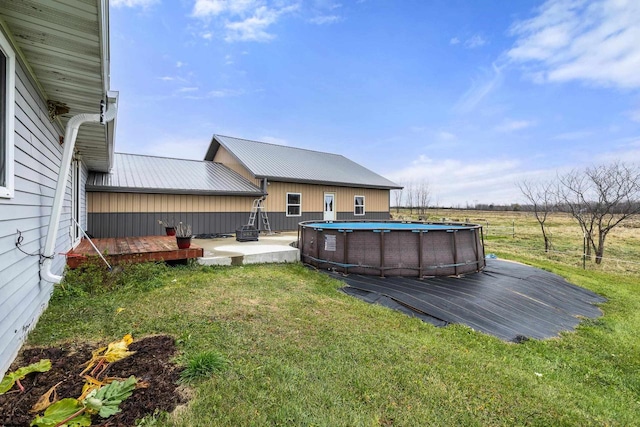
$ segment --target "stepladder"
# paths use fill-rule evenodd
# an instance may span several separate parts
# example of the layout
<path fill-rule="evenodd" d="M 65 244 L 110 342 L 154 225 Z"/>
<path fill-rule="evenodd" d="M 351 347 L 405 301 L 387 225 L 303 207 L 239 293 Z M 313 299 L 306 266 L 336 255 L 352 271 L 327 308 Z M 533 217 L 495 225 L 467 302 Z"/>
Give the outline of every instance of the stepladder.
<path fill-rule="evenodd" d="M 273 234 L 270 225 L 267 213 L 264 206 L 264 197 L 260 198 L 254 199 L 251 210 L 249 218 L 248 225 L 254 227 L 256 226 L 256 219 L 259 218 L 260 224 L 260 229 L 269 235 Z"/>

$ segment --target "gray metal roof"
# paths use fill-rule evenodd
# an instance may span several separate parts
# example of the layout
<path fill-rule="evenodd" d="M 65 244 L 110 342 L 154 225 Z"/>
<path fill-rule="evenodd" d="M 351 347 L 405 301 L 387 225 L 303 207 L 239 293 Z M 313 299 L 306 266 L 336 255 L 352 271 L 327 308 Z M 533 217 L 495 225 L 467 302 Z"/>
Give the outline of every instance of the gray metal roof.
<path fill-rule="evenodd" d="M 59 116 L 60 125 L 64 127 L 70 117 L 83 113 L 100 113 L 100 101 L 109 93 L 109 53 L 108 2 L 104 0 L 72 0 L 58 1 L 24 0 L 15 1 L 0 0 L 0 21 L 4 21 L 17 48 L 16 54 L 29 64 L 27 71 L 36 81 L 37 89 L 44 100 L 61 102 L 70 108 L 69 113 Z M 79 128 L 76 146 L 90 170 L 109 171 L 113 150 L 113 140 L 116 126 L 115 120 L 104 126 L 97 124 L 85 124 Z"/>
<path fill-rule="evenodd" d="M 261 189 L 237 173 L 220 163 L 205 161 L 188 160 L 120 153 L 115 153 L 113 170 L 109 173 L 90 172 L 86 186 L 86 191 L 187 194 L 243 195 L 252 196 L 259 196 L 264 194 Z"/>
<path fill-rule="evenodd" d="M 402 187 L 341 155 L 266 143 L 218 135 L 214 135 L 210 146 L 204 160 L 213 160 L 220 145 L 228 151 L 248 170 L 257 178 L 265 178 L 276 181 L 295 182 L 358 187 L 369 188 L 394 189 Z"/>

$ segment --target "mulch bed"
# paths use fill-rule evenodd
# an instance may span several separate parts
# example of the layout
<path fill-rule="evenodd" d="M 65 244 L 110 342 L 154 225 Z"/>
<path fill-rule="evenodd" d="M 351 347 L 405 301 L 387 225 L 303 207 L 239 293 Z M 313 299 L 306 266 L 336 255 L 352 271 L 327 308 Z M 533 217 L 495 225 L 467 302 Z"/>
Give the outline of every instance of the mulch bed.
<path fill-rule="evenodd" d="M 102 376 L 127 378 L 132 375 L 149 384 L 148 388 L 135 389 L 133 394 L 120 405 L 121 412 L 105 420 L 96 416 L 92 417 L 93 425 L 115 426 L 133 426 L 137 420 L 158 410 L 170 412 L 178 405 L 185 402 L 176 389 L 181 369 L 171 361 L 176 351 L 175 340 L 168 336 L 153 336 L 134 341 L 129 347 L 135 354 L 112 364 Z M 8 371 L 11 372 L 21 366 L 25 366 L 43 359 L 51 359 L 52 369 L 44 373 L 31 373 L 21 382 L 26 391 L 21 394 L 16 387 L 0 397 L 0 426 L 29 426 L 36 414 L 29 412 L 35 402 L 55 384 L 62 381 L 57 390 L 58 398 L 79 397 L 85 380 L 78 375 L 83 369 L 82 365 L 91 358 L 91 352 L 100 346 L 84 344 L 72 347 L 25 348 Z"/>

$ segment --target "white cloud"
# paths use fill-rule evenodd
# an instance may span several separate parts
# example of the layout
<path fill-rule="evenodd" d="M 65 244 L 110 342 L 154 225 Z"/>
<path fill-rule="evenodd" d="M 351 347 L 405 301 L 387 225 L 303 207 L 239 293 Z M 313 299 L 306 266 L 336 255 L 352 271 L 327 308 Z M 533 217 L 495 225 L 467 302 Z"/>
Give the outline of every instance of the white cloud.
<path fill-rule="evenodd" d="M 323 25 L 336 23 L 341 21 L 342 19 L 340 16 L 336 15 L 320 15 L 310 19 L 309 18 L 309 22 L 318 25 Z"/>
<path fill-rule="evenodd" d="M 586 131 L 579 131 L 567 132 L 556 135 L 552 138 L 555 140 L 580 140 L 588 137 L 594 134 L 592 133 L 594 132 L 585 130 Z"/>
<path fill-rule="evenodd" d="M 224 40 L 228 42 L 247 41 L 268 42 L 276 37 L 268 29 L 277 22 L 281 16 L 299 9 L 299 4 L 295 3 L 287 4 L 282 1 L 256 0 L 196 0 L 191 16 L 202 21 L 204 28 L 199 35 L 206 40 L 211 40 L 215 33 L 208 28 L 211 24 L 222 30 Z"/>
<path fill-rule="evenodd" d="M 116 7 L 128 7 L 132 8 L 137 7 L 146 8 L 154 4 L 159 2 L 159 0 L 111 0 L 109 5 Z"/>
<path fill-rule="evenodd" d="M 640 42 L 640 2 L 635 0 L 599 0 L 595 1 L 573 0 L 549 0 L 537 9 L 537 15 L 530 19 L 515 23 L 511 29 L 511 33 L 518 37 L 513 48 L 506 53 L 513 62 L 531 64 L 536 68 L 531 74 L 540 82 L 561 82 L 574 80 L 602 86 L 612 86 L 622 88 L 640 88 Z"/>
<path fill-rule="evenodd" d="M 490 73 L 486 73 L 482 78 L 472 82 L 472 84 L 465 94 L 463 94 L 454 107 L 454 111 L 460 113 L 468 113 L 474 110 L 482 101 L 486 97 L 500 86 L 502 82 L 502 68 L 494 63 L 492 66 L 492 70 Z"/>
<path fill-rule="evenodd" d="M 224 13 L 228 13 L 234 15 L 238 15 L 255 8 L 259 5 L 259 2 L 255 0 L 196 0 L 193 10 L 192 15 L 199 18 L 208 18 L 213 16 L 217 16 Z"/>
<path fill-rule="evenodd" d="M 640 109 L 631 111 L 627 112 L 628 116 L 632 121 L 640 123 Z"/>
<path fill-rule="evenodd" d="M 456 139 L 456 135 L 452 133 L 445 131 L 440 131 L 437 135 L 438 138 L 445 141 L 449 141 L 454 140 Z"/>
<path fill-rule="evenodd" d="M 182 87 L 177 90 L 177 93 L 183 93 L 194 92 L 198 91 L 199 88 L 197 87 Z"/>
<path fill-rule="evenodd" d="M 523 172 L 521 161 L 514 159 L 479 159 L 474 163 L 457 159 L 440 159 L 436 160 L 423 155 L 404 168 L 387 175 L 389 179 L 398 183 L 427 180 L 433 193 L 432 202 L 437 201 L 440 206 L 462 205 L 466 202 L 473 204 L 477 201 L 481 203 L 513 203 L 519 199 L 519 191 L 514 184 L 532 172 Z"/>
<path fill-rule="evenodd" d="M 268 27 L 277 21 L 278 15 L 277 11 L 265 7 L 261 7 L 255 10 L 254 15 L 242 21 L 230 22 L 225 25 L 228 31 L 224 41 L 268 41 L 276 37 L 266 31 Z"/>
<path fill-rule="evenodd" d="M 464 44 L 466 48 L 473 49 L 485 45 L 487 42 L 486 38 L 479 34 L 476 34 L 466 40 Z"/>
<path fill-rule="evenodd" d="M 499 125 L 494 128 L 497 132 L 507 132 L 505 133 L 521 130 L 535 125 L 535 121 L 519 120 L 505 120 Z"/>
<path fill-rule="evenodd" d="M 463 46 L 468 49 L 472 49 L 480 47 L 484 45 L 488 42 L 486 38 L 482 35 L 478 33 L 473 35 L 464 41 Z M 462 43 L 462 40 L 458 37 L 452 37 L 449 42 L 450 45 L 457 45 Z"/>
<path fill-rule="evenodd" d="M 242 95 L 245 93 L 243 90 L 233 89 L 222 89 L 220 90 L 213 90 L 207 93 L 207 97 L 212 98 L 218 98 L 233 97 Z"/>

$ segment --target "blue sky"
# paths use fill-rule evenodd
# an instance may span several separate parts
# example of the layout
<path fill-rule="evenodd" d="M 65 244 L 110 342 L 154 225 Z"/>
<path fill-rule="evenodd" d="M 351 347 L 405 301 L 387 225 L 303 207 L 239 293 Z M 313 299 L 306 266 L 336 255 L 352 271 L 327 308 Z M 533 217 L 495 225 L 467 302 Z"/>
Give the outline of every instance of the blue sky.
<path fill-rule="evenodd" d="M 428 181 L 432 192 L 432 203 L 444 206 L 521 201 L 515 182 L 552 177 L 569 169 L 615 160 L 640 162 L 640 2 L 636 0 L 463 1 L 389 0 L 111 0 L 111 88 L 120 92 L 116 151 L 202 160 L 213 133 L 341 154 L 399 183 Z"/>

